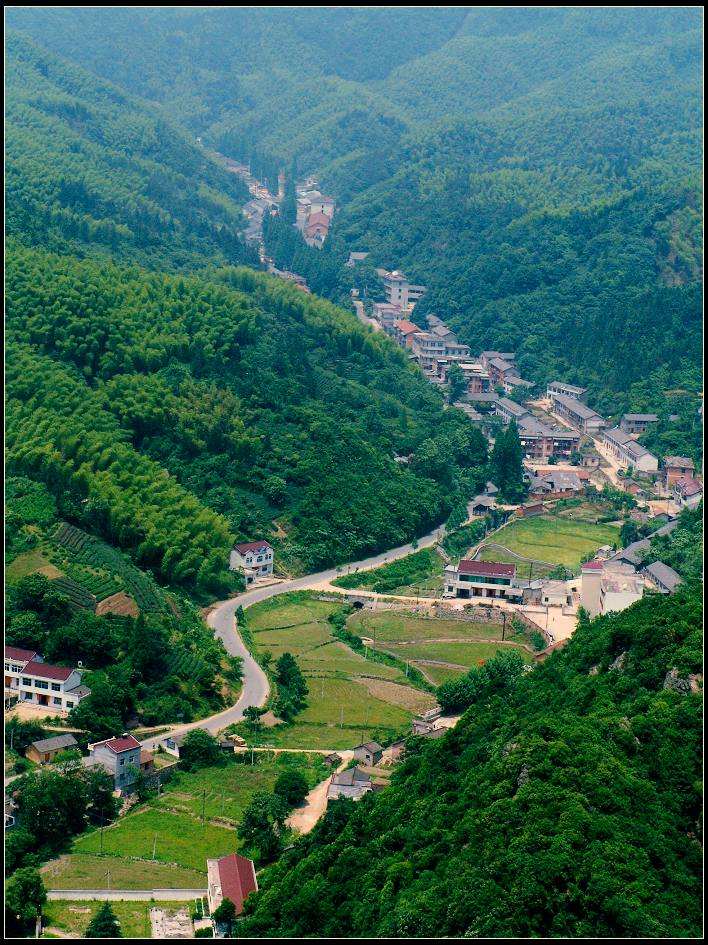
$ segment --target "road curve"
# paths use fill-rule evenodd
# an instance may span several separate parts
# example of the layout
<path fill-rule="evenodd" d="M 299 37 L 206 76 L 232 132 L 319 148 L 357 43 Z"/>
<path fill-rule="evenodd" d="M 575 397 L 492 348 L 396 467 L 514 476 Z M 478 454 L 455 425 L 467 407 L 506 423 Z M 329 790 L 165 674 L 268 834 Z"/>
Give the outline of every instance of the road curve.
<path fill-rule="evenodd" d="M 202 728 L 214 734 L 226 727 L 243 719 L 245 709 L 250 706 L 263 706 L 268 699 L 269 685 L 265 673 L 247 649 L 236 629 L 235 622 L 235 613 L 239 606 L 246 608 L 269 598 L 293 591 L 309 589 L 343 574 L 358 570 L 368 570 L 407 556 L 417 550 L 432 546 L 444 536 L 444 526 L 439 526 L 417 540 L 359 561 L 280 583 L 254 588 L 216 605 L 206 619 L 215 632 L 215 637 L 222 641 L 228 653 L 243 660 L 243 682 L 241 694 L 234 705 L 205 719 L 175 727 L 159 735 L 147 737 L 140 745 L 147 750 L 153 750 L 168 736 L 178 736 L 196 728 Z"/>

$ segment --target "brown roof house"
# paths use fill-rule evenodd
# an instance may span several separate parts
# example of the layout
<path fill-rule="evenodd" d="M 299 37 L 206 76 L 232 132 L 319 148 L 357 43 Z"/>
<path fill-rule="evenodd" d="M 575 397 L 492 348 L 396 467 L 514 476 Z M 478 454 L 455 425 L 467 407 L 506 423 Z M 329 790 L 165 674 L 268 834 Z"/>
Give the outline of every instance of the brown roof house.
<path fill-rule="evenodd" d="M 273 567 L 274 555 L 272 546 L 265 540 L 236 543 L 230 553 L 229 568 L 233 571 L 241 570 L 248 585 L 258 578 L 266 577 L 273 574 Z"/>
<path fill-rule="evenodd" d="M 100 765 L 113 776 L 116 790 L 124 791 L 130 787 L 137 778 L 137 774 L 141 767 L 141 749 L 140 742 L 132 735 L 124 733 L 119 737 L 115 737 L 88 745 L 89 753 L 88 763 Z"/>

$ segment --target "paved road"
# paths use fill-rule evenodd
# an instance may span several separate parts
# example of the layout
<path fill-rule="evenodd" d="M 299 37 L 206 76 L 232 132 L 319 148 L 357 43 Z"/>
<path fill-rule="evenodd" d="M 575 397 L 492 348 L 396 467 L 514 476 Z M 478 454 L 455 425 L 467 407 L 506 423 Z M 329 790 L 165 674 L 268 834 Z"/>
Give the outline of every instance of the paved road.
<path fill-rule="evenodd" d="M 235 627 L 235 613 L 239 606 L 246 608 L 256 603 L 291 591 L 310 589 L 327 582 L 344 573 L 367 570 L 404 557 L 419 549 L 432 546 L 444 536 L 444 526 L 440 526 L 417 540 L 415 545 L 410 543 L 349 564 L 287 581 L 255 588 L 216 605 L 207 618 L 209 625 L 214 628 L 215 636 L 223 642 L 228 653 L 243 659 L 243 687 L 237 702 L 231 707 L 203 720 L 175 727 L 159 735 L 150 737 L 140 743 L 146 750 L 154 750 L 168 735 L 177 736 L 196 728 L 202 728 L 214 734 L 228 726 L 244 719 L 244 710 L 249 706 L 263 706 L 268 699 L 269 687 L 266 675 L 247 649 Z"/>

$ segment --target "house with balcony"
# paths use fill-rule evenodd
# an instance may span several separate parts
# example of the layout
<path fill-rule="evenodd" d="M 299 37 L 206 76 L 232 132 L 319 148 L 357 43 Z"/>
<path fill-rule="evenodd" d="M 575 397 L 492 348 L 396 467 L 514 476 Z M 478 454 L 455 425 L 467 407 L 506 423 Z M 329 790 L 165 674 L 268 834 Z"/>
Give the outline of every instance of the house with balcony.
<path fill-rule="evenodd" d="M 578 400 L 584 400 L 588 390 L 585 388 L 559 381 L 553 381 L 548 384 L 547 389 L 547 396 L 551 401 L 555 394 L 559 394 L 565 396 Z"/>
<path fill-rule="evenodd" d="M 621 467 L 626 469 L 631 467 L 640 472 L 652 473 L 658 470 L 659 463 L 657 457 L 652 454 L 629 434 L 618 427 L 604 431 L 602 438 L 603 445 L 615 459 Z"/>
<path fill-rule="evenodd" d="M 566 458 L 579 448 L 580 433 L 558 426 L 552 426 L 540 420 L 534 415 L 528 413 L 517 420 L 520 442 L 526 458 L 532 460 L 546 460 L 553 456 Z"/>
<path fill-rule="evenodd" d="M 619 424 L 620 429 L 628 434 L 635 435 L 642 434 L 648 430 L 650 426 L 657 422 L 659 418 L 656 414 L 625 413 L 622 417 Z"/>
<path fill-rule="evenodd" d="M 415 304 L 428 290 L 425 286 L 412 284 L 401 271 L 395 270 L 390 272 L 385 272 L 382 277 L 387 301 L 391 304 L 399 305 L 404 311 L 412 311 Z"/>
<path fill-rule="evenodd" d="M 503 599 L 521 603 L 523 591 L 516 583 L 516 566 L 512 564 L 484 561 L 468 560 L 462 559 L 458 565 L 450 564 L 445 567 L 444 580 L 444 597 L 467 598 Z"/>
<path fill-rule="evenodd" d="M 412 336 L 410 345 L 412 356 L 417 362 L 423 371 L 427 373 L 433 373 L 437 360 L 445 356 L 445 342 L 431 332 L 417 331 Z"/>
<path fill-rule="evenodd" d="M 521 419 L 529 414 L 529 410 L 524 406 L 520 405 L 509 399 L 502 397 L 495 403 L 494 410 L 495 414 L 500 417 L 505 424 L 509 424 L 512 420 L 516 420 L 518 424 Z"/>
<path fill-rule="evenodd" d="M 251 584 L 254 580 L 272 575 L 273 571 L 274 552 L 272 547 L 267 541 L 258 541 L 239 543 L 235 545 L 231 552 L 229 566 L 231 571 L 242 570 L 247 584 Z"/>
<path fill-rule="evenodd" d="M 396 321 L 401 320 L 403 312 L 400 306 L 392 305 L 386 302 L 374 302 L 372 308 L 372 316 L 382 327 L 387 334 L 393 334 L 393 327 Z"/>
<path fill-rule="evenodd" d="M 69 712 L 84 698 L 90 694 L 90 690 L 81 683 L 82 675 L 79 669 L 52 665 L 44 662 L 42 656 L 35 651 L 9 646 L 5 646 L 5 698 L 9 700 L 16 699 L 20 702 L 47 708 L 62 714 Z"/>
<path fill-rule="evenodd" d="M 555 413 L 566 422 L 580 431 L 589 435 L 597 435 L 606 425 L 606 421 L 600 415 L 576 398 L 564 394 L 555 393 L 551 395 L 552 408 Z"/>

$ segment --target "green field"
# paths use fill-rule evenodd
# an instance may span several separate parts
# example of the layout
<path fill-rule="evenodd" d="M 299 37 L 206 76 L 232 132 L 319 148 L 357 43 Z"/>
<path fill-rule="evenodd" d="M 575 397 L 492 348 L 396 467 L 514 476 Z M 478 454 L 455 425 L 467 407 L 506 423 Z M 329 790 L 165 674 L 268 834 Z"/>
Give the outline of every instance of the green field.
<path fill-rule="evenodd" d="M 572 570 L 578 569 L 583 556 L 595 552 L 600 546 L 617 544 L 619 540 L 619 527 L 612 525 L 580 521 L 552 515 L 517 520 L 502 528 L 493 535 L 491 540 L 524 557 L 554 565 L 561 564 Z M 482 555 L 482 560 L 500 560 L 498 549 Z"/>
<path fill-rule="evenodd" d="M 413 644 L 394 645 L 386 648 L 405 659 L 416 660 L 436 660 L 464 667 L 470 668 L 495 656 L 502 648 L 513 649 L 520 653 L 525 662 L 531 662 L 533 658 L 528 651 L 517 645 L 476 642 L 421 642 Z"/>
<path fill-rule="evenodd" d="M 111 888 L 129 889 L 178 888 L 199 888 L 204 884 L 206 868 L 204 863 L 198 868 L 187 868 L 171 864 L 130 859 L 126 856 L 93 854 L 76 852 L 49 863 L 41 871 L 47 889 L 96 889 L 107 888 L 109 869 Z M 104 833 L 104 851 L 107 847 L 108 829 Z M 152 855 L 151 848 L 148 857 Z"/>
<path fill-rule="evenodd" d="M 43 925 L 65 933 L 66 937 L 79 938 L 83 937 L 86 927 L 101 905 L 98 901 L 64 901 L 48 901 L 43 908 Z M 157 906 L 173 912 L 183 908 L 190 910 L 192 903 L 111 901 L 111 906 L 119 922 L 123 937 L 140 939 L 151 938 L 150 909 Z M 54 937 L 48 934 L 41 937 Z"/>
<path fill-rule="evenodd" d="M 458 669 L 454 669 L 450 667 L 418 664 L 419 670 L 430 680 L 433 685 L 438 686 L 451 680 L 456 679 L 465 674 L 467 670 L 462 668 Z"/>
<path fill-rule="evenodd" d="M 336 586 L 348 589 L 362 589 L 402 596 L 436 596 L 441 592 L 443 584 L 443 561 L 434 549 L 426 548 L 398 560 L 367 571 L 345 574 L 335 579 L 332 583 Z"/>
<path fill-rule="evenodd" d="M 348 627 L 359 636 L 375 639 L 377 643 L 389 642 L 420 641 L 435 639 L 501 639 L 502 629 L 501 624 L 463 620 L 427 618 L 415 616 L 398 611 L 385 611 L 371 612 L 359 611 L 349 618 Z"/>

